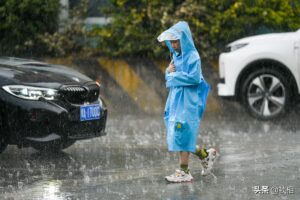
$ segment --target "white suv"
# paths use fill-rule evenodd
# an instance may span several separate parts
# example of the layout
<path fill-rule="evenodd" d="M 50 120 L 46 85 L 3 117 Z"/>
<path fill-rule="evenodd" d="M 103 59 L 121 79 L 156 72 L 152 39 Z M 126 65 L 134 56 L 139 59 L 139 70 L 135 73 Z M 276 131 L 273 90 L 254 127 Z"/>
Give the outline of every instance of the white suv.
<path fill-rule="evenodd" d="M 286 113 L 292 104 L 296 102 L 299 96 L 300 80 L 300 29 L 295 32 L 267 34 L 243 38 L 227 45 L 226 52 L 221 53 L 219 60 L 219 68 L 220 82 L 218 85 L 218 95 L 222 97 L 232 97 L 243 104 L 252 116 L 257 118 L 266 120 L 278 117 Z"/>

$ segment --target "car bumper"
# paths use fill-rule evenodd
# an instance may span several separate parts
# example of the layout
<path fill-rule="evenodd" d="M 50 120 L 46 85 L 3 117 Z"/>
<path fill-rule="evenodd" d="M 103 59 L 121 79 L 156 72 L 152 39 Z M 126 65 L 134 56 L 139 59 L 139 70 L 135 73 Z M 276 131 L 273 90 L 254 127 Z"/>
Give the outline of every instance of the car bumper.
<path fill-rule="evenodd" d="M 235 96 L 236 95 L 232 94 L 231 89 L 232 88 L 228 87 L 229 86 L 223 83 L 218 83 L 217 87 L 218 89 L 218 95 L 225 98 L 234 98 Z"/>
<path fill-rule="evenodd" d="M 225 98 L 230 98 L 235 96 L 235 87 L 237 80 L 239 74 L 243 65 L 240 60 L 235 59 L 235 57 L 234 52 L 232 53 L 224 53 L 220 54 L 219 59 L 219 73 L 220 81 L 217 87 L 218 89 L 218 95 Z"/>
<path fill-rule="evenodd" d="M 57 127 L 50 125 L 49 129 L 50 128 L 52 127 L 52 131 L 48 131 L 47 133 L 43 134 L 27 134 L 27 135 L 24 139 L 29 142 L 48 142 L 60 139 L 65 140 L 75 140 L 88 139 L 92 138 L 106 135 L 105 129 L 106 125 L 107 114 L 107 110 L 105 110 L 101 115 L 102 117 L 98 120 L 87 121 L 83 122 L 75 121 L 68 121 L 63 117 L 58 118 L 63 121 L 65 120 L 65 122 L 60 124 L 61 125 Z"/>
<path fill-rule="evenodd" d="M 57 139 L 72 140 L 86 139 L 106 135 L 105 131 L 107 115 L 107 110 L 103 104 L 101 111 L 100 119 L 88 121 L 80 121 L 80 105 L 77 105 L 59 102 L 45 101 L 30 101 L 17 98 L 18 97 L 8 96 L 5 103 L 4 101 L 5 113 L 6 127 L 9 140 L 11 144 L 22 144 L 28 142 L 47 142 L 57 140 Z M 100 100 L 92 103 L 95 104 L 100 104 Z M 13 105 L 9 102 L 14 102 Z"/>

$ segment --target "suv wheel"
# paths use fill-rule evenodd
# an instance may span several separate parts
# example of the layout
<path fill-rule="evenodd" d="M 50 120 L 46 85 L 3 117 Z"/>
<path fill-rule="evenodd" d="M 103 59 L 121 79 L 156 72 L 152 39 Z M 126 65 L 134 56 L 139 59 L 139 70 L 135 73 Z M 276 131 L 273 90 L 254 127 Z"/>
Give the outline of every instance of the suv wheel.
<path fill-rule="evenodd" d="M 288 88 L 288 82 L 287 84 L 288 77 L 286 77 L 281 73 L 273 69 L 261 69 L 251 73 L 245 81 L 242 87 L 242 101 L 251 115 L 257 118 L 265 120 L 273 119 L 285 114 L 290 104 L 290 92 Z"/>

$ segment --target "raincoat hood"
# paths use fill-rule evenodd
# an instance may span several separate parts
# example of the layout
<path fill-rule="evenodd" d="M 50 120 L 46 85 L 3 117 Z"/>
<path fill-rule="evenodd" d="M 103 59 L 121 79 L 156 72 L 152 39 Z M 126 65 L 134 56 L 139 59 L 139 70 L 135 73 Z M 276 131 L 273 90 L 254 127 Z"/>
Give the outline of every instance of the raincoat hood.
<path fill-rule="evenodd" d="M 157 38 L 159 42 L 161 42 L 165 41 L 166 44 L 169 49 L 173 54 L 177 55 L 178 53 L 172 48 L 170 40 L 180 40 L 181 51 L 183 58 L 183 59 L 188 58 L 192 53 L 195 60 L 196 59 L 200 59 L 200 57 L 195 46 L 193 41 L 192 36 L 188 23 L 184 21 L 180 21 L 162 33 Z"/>

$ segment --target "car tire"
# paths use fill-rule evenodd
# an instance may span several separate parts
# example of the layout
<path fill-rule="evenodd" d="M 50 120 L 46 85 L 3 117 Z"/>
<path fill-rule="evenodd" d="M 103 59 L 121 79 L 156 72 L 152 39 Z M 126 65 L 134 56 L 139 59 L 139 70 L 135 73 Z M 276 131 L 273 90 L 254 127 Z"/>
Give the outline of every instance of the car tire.
<path fill-rule="evenodd" d="M 6 137 L 2 135 L 2 134 L 1 132 L 0 139 L 0 154 L 5 150 L 8 145 L 7 142 Z"/>
<path fill-rule="evenodd" d="M 35 149 L 39 151 L 46 152 L 57 152 L 67 148 L 74 144 L 77 141 L 73 140 L 69 140 L 65 141 L 57 140 L 57 141 L 41 143 L 33 143 L 31 146 Z"/>
<path fill-rule="evenodd" d="M 1 113 L 0 114 L 0 154 L 5 150 L 8 145 L 7 138 L 6 134 L 5 136 L 3 129 L 4 131 L 4 126 Z"/>
<path fill-rule="evenodd" d="M 258 119 L 265 120 L 269 120 L 278 118 L 286 114 L 289 107 L 291 103 L 290 100 L 291 91 L 289 90 L 288 77 L 274 69 L 270 68 L 263 68 L 252 72 L 245 80 L 242 85 L 242 89 L 240 94 L 242 95 L 242 102 L 251 115 Z"/>

